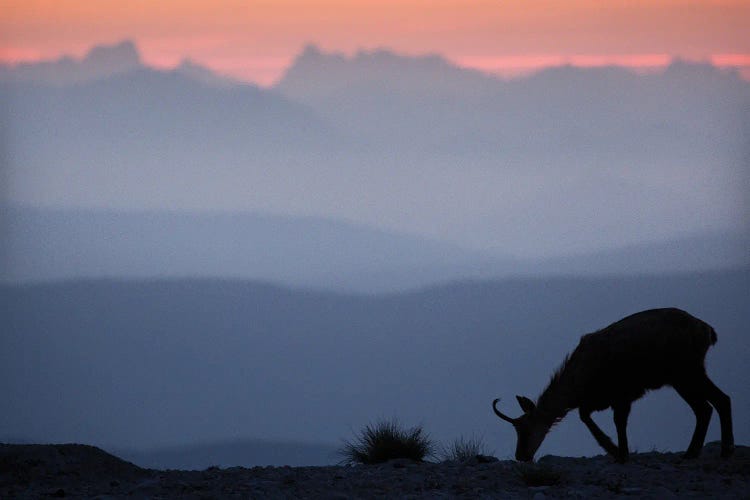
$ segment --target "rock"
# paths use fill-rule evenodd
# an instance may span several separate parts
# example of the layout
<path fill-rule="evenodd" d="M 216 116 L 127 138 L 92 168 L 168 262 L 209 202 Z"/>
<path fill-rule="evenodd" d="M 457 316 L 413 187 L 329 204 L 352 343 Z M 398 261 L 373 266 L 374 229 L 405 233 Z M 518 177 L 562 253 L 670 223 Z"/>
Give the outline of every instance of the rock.
<path fill-rule="evenodd" d="M 401 469 L 409 467 L 413 467 L 418 464 L 412 460 L 408 459 L 393 459 L 386 462 L 387 465 L 397 469 Z"/>
<path fill-rule="evenodd" d="M 487 463 L 494 463 L 500 461 L 497 457 L 479 454 L 474 457 L 475 462 L 480 464 Z"/>
<path fill-rule="evenodd" d="M 567 491 L 567 496 L 571 498 L 583 499 L 584 498 L 590 498 L 594 496 L 593 488 L 589 488 L 587 489 L 571 489 Z"/>
<path fill-rule="evenodd" d="M 655 498 L 662 499 L 668 499 L 677 498 L 677 495 L 675 493 L 663 486 L 658 486 L 653 488 L 651 492 L 651 496 Z"/>
<path fill-rule="evenodd" d="M 639 494 L 642 492 L 642 488 L 636 487 L 624 487 L 620 490 L 623 494 L 630 495 L 634 495 Z"/>
<path fill-rule="evenodd" d="M 548 488 L 549 490 L 549 486 L 532 486 L 527 489 L 531 492 L 542 492 L 547 490 Z"/>

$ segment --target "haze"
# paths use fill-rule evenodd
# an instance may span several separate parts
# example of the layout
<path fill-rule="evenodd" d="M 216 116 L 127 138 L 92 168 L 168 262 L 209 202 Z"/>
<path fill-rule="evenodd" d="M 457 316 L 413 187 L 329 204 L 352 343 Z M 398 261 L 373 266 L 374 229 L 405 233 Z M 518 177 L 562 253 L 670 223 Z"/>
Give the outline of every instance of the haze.
<path fill-rule="evenodd" d="M 501 458 L 513 452 L 513 432 L 493 415 L 489 403 L 498 396 L 511 405 L 515 394 L 535 395 L 580 336 L 642 309 L 675 305 L 714 325 L 720 341 L 708 354 L 709 373 L 733 399 L 737 443 L 746 444 L 750 411 L 746 361 L 750 355 L 745 326 L 750 323 L 750 83 L 747 79 L 747 37 L 739 36 L 748 7 L 738 2 L 627 2 L 597 8 L 589 2 L 522 4 L 479 2 L 470 10 L 453 2 L 345 3 L 218 3 L 209 13 L 201 2 L 109 4 L 69 2 L 13 4 L 0 15 L 4 62 L 0 67 L 0 390 L 7 404 L 0 418 L 0 441 L 79 442 L 104 446 L 144 465 L 160 467 L 327 463 L 338 440 L 380 417 L 396 416 L 409 425 L 420 423 L 439 440 L 479 434 Z M 664 390 L 636 404 L 631 429 L 634 449 L 685 449 L 694 417 L 674 394 Z M 541 452 L 575 455 L 599 452 L 583 426 L 572 417 L 551 435 Z M 708 439 L 719 437 L 715 420 Z"/>

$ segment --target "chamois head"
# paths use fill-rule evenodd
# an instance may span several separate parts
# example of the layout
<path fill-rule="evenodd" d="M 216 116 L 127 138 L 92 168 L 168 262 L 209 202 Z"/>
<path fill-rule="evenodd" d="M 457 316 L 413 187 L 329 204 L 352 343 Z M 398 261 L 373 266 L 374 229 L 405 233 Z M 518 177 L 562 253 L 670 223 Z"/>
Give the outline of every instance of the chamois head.
<path fill-rule="evenodd" d="M 515 455 L 516 460 L 527 462 L 532 461 L 535 453 L 541 444 L 549 430 L 550 426 L 545 424 L 543 419 L 536 410 L 536 405 L 528 398 L 521 396 L 515 396 L 524 413 L 520 417 L 514 418 L 509 417 L 498 410 L 496 404 L 501 400 L 496 398 L 493 402 L 493 410 L 497 416 L 513 425 L 517 434 L 517 445 Z"/>

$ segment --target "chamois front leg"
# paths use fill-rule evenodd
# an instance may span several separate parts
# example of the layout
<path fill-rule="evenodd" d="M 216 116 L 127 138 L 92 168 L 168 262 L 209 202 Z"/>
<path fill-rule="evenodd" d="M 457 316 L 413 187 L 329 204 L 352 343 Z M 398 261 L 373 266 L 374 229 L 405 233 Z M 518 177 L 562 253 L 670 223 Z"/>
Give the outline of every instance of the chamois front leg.
<path fill-rule="evenodd" d="M 592 419 L 590 410 L 585 410 L 581 408 L 579 411 L 579 415 L 581 420 L 588 428 L 598 443 L 607 453 L 616 458 L 618 457 L 618 449 L 611 440 L 596 424 Z"/>

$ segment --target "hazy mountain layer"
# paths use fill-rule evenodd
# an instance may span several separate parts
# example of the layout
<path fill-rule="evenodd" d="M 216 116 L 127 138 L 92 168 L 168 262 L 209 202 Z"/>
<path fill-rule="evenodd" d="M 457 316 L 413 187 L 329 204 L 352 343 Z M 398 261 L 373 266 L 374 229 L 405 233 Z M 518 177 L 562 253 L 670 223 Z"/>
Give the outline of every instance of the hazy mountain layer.
<path fill-rule="evenodd" d="M 82 59 L 78 60 L 71 57 L 63 57 L 57 60 L 32 63 L 24 63 L 13 65 L 0 64 L 0 81 L 6 81 L 30 84 L 44 84 L 60 86 L 68 85 L 96 80 L 127 72 L 144 67 L 138 48 L 132 41 L 126 40 L 113 45 L 102 45 L 93 47 Z"/>
<path fill-rule="evenodd" d="M 131 43 L 97 50 L 75 65 L 82 76 L 87 65 L 97 68 L 101 76 L 69 86 L 3 77 L 0 130 L 5 145 L 0 152 L 3 200 L 29 205 L 141 209 L 253 211 L 343 219 L 387 230 L 417 234 L 480 250 L 543 257 L 671 239 L 680 235 L 718 230 L 747 231 L 750 85 L 736 74 L 705 65 L 676 62 L 660 74 L 640 75 L 617 68 L 589 69 L 555 68 L 524 79 L 505 81 L 453 66 L 438 56 L 407 58 L 381 50 L 348 58 L 306 49 L 274 90 L 232 85 L 188 64 L 175 71 L 158 71 L 144 67 Z M 29 69 L 20 67 L 6 70 L 15 74 Z"/>
<path fill-rule="evenodd" d="M 149 67 L 143 62 L 139 49 L 131 39 L 110 45 L 99 45 L 92 47 L 82 59 L 65 56 L 55 60 L 32 63 L 0 64 L 0 82 L 11 82 L 34 85 L 68 86 L 109 78 L 116 75 Z M 172 71 L 208 85 L 219 87 L 237 86 L 243 83 L 215 73 L 209 69 L 188 59 L 185 59 Z"/>
<path fill-rule="evenodd" d="M 544 260 L 470 251 L 455 245 L 399 233 L 387 232 L 332 219 L 296 218 L 237 213 L 190 213 L 20 209 L 5 206 L 0 245 L 0 281 L 15 282 L 89 278 L 237 277 L 281 283 L 294 287 L 370 293 L 402 290 L 469 278 L 487 279 L 493 277 L 528 275 L 617 275 L 715 270 L 750 266 L 750 239 L 727 233 L 707 233 L 684 238 L 575 256 L 564 256 Z"/>
<path fill-rule="evenodd" d="M 90 282 L 0 287 L 0 323 L 4 325 L 0 343 L 0 389 L 6 404 L 0 418 L 0 435 L 39 442 L 82 442 L 120 449 L 152 448 L 256 437 L 293 441 L 334 443 L 380 417 L 398 417 L 406 425 L 421 423 L 439 440 L 481 434 L 499 457 L 511 455 L 515 434 L 510 426 L 493 415 L 489 403 L 498 396 L 508 413 L 515 414 L 514 394 L 537 397 L 565 354 L 574 348 L 580 337 L 640 309 L 679 306 L 715 326 L 719 340 L 706 356 L 709 375 L 732 397 L 737 442 L 750 441 L 746 425 L 750 415 L 747 362 L 750 351 L 746 326 L 750 321 L 750 272 L 745 271 L 615 279 L 534 279 L 456 284 L 410 293 L 370 297 L 297 291 L 245 282 L 198 281 Z M 635 404 L 629 427 L 632 448 L 684 450 L 693 429 L 694 415 L 672 390 L 653 393 Z M 539 453 L 574 455 L 596 453 L 600 450 L 574 414 L 551 432 Z M 613 431 L 609 412 L 595 416 L 609 432 Z M 717 418 L 713 418 L 708 440 L 719 439 Z"/>
<path fill-rule="evenodd" d="M 311 218 L 297 218 L 237 213 L 191 213 L 16 209 L 5 207 L 4 237 L 0 242 L 0 280 L 16 282 L 87 278 L 234 277 L 284 283 L 290 286 L 368 292 L 403 289 L 442 281 L 516 269 L 512 259 L 495 258 L 448 244 L 408 235 L 381 231 L 341 221 Z"/>

